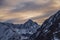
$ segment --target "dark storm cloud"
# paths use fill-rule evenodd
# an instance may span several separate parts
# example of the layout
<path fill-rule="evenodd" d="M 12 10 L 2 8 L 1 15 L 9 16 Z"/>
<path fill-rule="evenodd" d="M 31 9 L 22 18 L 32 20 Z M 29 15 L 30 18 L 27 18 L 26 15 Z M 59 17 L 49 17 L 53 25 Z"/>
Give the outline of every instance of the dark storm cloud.
<path fill-rule="evenodd" d="M 0 0 L 0 9 L 3 8 L 7 7 L 8 5 L 7 1 L 5 0 Z"/>
<path fill-rule="evenodd" d="M 30 11 L 39 10 L 48 6 L 52 3 L 50 2 L 48 3 L 43 5 L 37 4 L 34 2 L 25 2 L 18 4 L 15 8 L 10 11 L 11 12 L 15 12 L 26 11 Z"/>
<path fill-rule="evenodd" d="M 0 5 L 1 7 L 4 3 L 4 0 L 0 0 Z"/>

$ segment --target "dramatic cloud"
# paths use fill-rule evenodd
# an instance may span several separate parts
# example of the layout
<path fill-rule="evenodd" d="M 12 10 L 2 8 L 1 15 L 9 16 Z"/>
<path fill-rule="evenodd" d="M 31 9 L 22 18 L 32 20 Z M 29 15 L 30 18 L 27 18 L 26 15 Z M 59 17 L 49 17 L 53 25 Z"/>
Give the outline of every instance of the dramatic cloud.
<path fill-rule="evenodd" d="M 41 23 L 50 16 L 57 12 L 60 8 L 60 0 L 0 0 L 0 21 L 4 22 L 17 23 L 22 23 L 28 20 L 29 19 L 31 19 L 39 23 Z"/>
<path fill-rule="evenodd" d="M 30 1 L 25 2 L 27 1 L 20 2 L 14 7 L 15 8 L 10 11 L 15 12 L 26 11 L 30 11 L 28 10 L 33 11 L 38 10 L 46 7 L 50 5 L 51 5 L 51 1 L 47 0 L 44 1 L 44 0 L 41 1 L 37 0 L 32 1 L 34 0 Z"/>

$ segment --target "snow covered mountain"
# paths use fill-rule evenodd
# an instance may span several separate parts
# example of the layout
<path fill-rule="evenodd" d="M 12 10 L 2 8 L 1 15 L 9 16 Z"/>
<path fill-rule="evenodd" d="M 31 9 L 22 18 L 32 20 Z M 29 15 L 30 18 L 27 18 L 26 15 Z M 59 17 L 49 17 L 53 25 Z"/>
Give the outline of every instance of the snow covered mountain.
<path fill-rule="evenodd" d="M 30 36 L 29 40 L 60 40 L 60 9 L 56 14 L 52 15 L 49 19 L 45 20 L 45 21 L 39 29 L 38 29 L 36 33 L 35 33 L 31 36 Z"/>
<path fill-rule="evenodd" d="M 36 31 L 39 27 L 39 25 L 35 22 L 33 22 L 33 21 L 29 19 L 28 21 L 23 24 L 18 24 L 6 23 L 0 22 L 0 40 L 27 40 L 32 34 L 36 32 Z"/>

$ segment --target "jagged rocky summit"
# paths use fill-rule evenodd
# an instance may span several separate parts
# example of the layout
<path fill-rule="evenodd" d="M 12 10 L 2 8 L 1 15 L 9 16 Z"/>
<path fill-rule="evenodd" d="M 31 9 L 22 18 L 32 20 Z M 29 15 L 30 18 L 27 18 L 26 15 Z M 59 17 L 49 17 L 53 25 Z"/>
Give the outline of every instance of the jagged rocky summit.
<path fill-rule="evenodd" d="M 55 14 L 51 16 L 51 17 L 46 20 L 45 21 L 40 28 L 39 27 L 36 33 L 35 33 L 31 36 L 30 36 L 29 40 L 60 40 L 60 10 Z"/>
<path fill-rule="evenodd" d="M 0 40 L 27 40 L 32 34 L 36 32 L 36 31 L 39 27 L 41 25 L 39 25 L 35 22 L 33 22 L 33 21 L 29 19 L 28 21 L 23 24 L 18 24 L 6 23 L 0 22 Z"/>

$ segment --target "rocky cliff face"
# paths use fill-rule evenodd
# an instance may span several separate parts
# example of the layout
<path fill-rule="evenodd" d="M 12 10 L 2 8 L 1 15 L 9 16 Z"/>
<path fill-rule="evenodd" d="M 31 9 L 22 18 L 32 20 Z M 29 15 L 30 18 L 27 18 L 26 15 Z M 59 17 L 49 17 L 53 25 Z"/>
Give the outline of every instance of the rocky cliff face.
<path fill-rule="evenodd" d="M 56 14 L 52 15 L 49 19 L 45 20 L 45 21 L 42 25 L 37 31 L 37 32 L 32 35 L 29 40 L 60 40 L 60 9 Z"/>
<path fill-rule="evenodd" d="M 26 23 L 22 24 L 18 24 L 6 23 L 0 22 L 0 40 L 26 40 L 34 33 L 35 33 L 39 26 L 39 25 L 31 20 L 28 20 Z"/>

